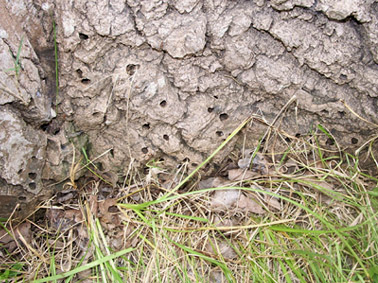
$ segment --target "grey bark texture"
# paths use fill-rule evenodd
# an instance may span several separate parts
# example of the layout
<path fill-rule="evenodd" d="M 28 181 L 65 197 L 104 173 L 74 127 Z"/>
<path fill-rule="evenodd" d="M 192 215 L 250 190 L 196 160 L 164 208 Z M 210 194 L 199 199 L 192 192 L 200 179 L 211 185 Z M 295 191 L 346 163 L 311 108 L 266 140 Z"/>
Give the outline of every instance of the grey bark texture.
<path fill-rule="evenodd" d="M 372 123 L 378 124 L 377 110 L 378 46 L 378 2 L 371 0 L 257 0 L 251 1 L 203 0 L 163 0 L 31 1 L 1 1 L 0 36 L 1 79 L 0 104 L 0 204 L 14 196 L 14 203 L 21 201 L 27 203 L 43 192 L 47 192 L 46 185 L 67 178 L 72 156 L 71 141 L 79 148 L 84 145 L 91 158 L 107 153 L 97 160 L 114 184 L 124 176 L 132 159 L 139 167 L 152 159 L 164 158 L 166 166 L 175 166 L 186 161 L 193 167 L 200 163 L 247 117 L 257 113 L 270 123 L 294 94 L 297 98 L 295 106 L 289 107 L 282 117 L 280 128 L 292 135 L 308 133 L 312 126 L 320 123 L 328 129 L 343 147 L 358 146 L 377 133 L 376 127 L 360 119 L 345 107 L 342 100 L 359 115 Z M 52 18 L 57 23 L 57 39 L 59 46 L 59 95 L 55 97 L 55 72 Z M 256 122 L 248 135 L 250 146 L 255 146 L 267 127 Z M 22 46 L 19 76 L 6 70 L 13 69 L 18 47 L 23 36 L 24 41 Z M 232 150 L 232 145 L 216 157 L 215 163 L 221 160 Z M 58 103 L 57 115 L 54 107 Z"/>

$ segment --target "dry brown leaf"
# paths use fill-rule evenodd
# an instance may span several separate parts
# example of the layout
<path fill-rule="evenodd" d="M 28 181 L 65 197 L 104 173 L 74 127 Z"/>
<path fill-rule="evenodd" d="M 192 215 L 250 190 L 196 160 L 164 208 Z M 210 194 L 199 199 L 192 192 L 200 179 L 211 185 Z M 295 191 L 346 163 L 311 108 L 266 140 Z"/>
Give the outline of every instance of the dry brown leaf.
<path fill-rule="evenodd" d="M 229 181 L 227 179 L 220 177 L 211 177 L 209 178 L 208 178 L 199 182 L 199 189 L 215 188 L 219 187 L 223 187 L 229 185 Z"/>
<path fill-rule="evenodd" d="M 260 153 L 256 153 L 252 161 L 251 157 L 254 151 L 249 149 L 245 151 L 245 157 L 243 158 L 238 161 L 238 165 L 240 169 L 245 169 L 251 167 L 253 171 L 260 172 L 262 173 L 260 174 L 267 174 L 268 172 L 269 165 L 267 160 L 264 155 Z"/>
<path fill-rule="evenodd" d="M 254 213 L 261 214 L 265 212 L 261 206 L 261 205 L 257 203 L 252 199 L 247 197 L 239 190 L 223 190 L 219 191 L 216 191 L 211 199 L 210 207 L 212 211 L 216 211 L 243 212 L 247 213 L 250 212 Z"/>
<path fill-rule="evenodd" d="M 237 225 L 236 221 L 233 220 L 228 218 L 222 218 L 216 215 L 216 217 L 215 215 L 212 221 L 212 224 L 216 227 L 230 227 L 235 226 Z"/>
<path fill-rule="evenodd" d="M 223 272 L 218 270 L 212 270 L 210 273 L 210 281 L 208 282 L 213 283 L 218 283 L 227 282 L 226 278 L 225 277 Z"/>
<path fill-rule="evenodd" d="M 68 220 L 73 223 L 79 223 L 83 221 L 83 219 L 84 219 L 81 211 L 76 209 L 72 209 L 68 210 L 65 210 L 64 213 L 64 218 Z"/>
<path fill-rule="evenodd" d="M 27 242 L 30 242 L 31 236 L 31 224 L 28 222 L 24 222 L 17 226 L 13 231 L 12 236 L 10 235 L 3 229 L 0 230 L 0 242 L 4 248 L 5 248 L 10 252 L 14 250 L 17 246 L 15 240 L 19 240 L 22 236 Z M 9 229 L 11 233 L 12 233 L 12 230 Z"/>
<path fill-rule="evenodd" d="M 250 171 L 248 169 L 247 171 L 244 169 L 233 169 L 228 171 L 228 179 L 232 181 L 236 181 L 247 180 L 255 177 L 259 175 L 259 173 Z"/>
<path fill-rule="evenodd" d="M 252 199 L 247 197 L 243 194 L 241 194 L 239 200 L 236 205 L 238 210 L 240 209 L 245 212 L 250 212 L 258 214 L 264 214 L 265 212 L 261 205 L 256 202 Z"/>
<path fill-rule="evenodd" d="M 117 206 L 116 208 L 117 203 L 117 199 L 110 198 L 98 203 L 99 210 L 101 215 L 101 222 L 105 224 L 119 225 L 120 224 L 120 220 L 118 214 L 119 212 Z M 113 207 L 115 207 L 115 211 L 113 213 Z M 109 229 L 111 228 L 110 226 Z"/>
<path fill-rule="evenodd" d="M 82 222 L 84 218 L 81 211 L 76 209 L 71 209 L 67 210 L 56 208 L 51 208 L 47 210 L 46 214 L 47 218 L 49 221 L 50 227 L 56 230 L 60 229 L 60 230 L 64 231 L 70 228 L 74 224 Z"/>
<path fill-rule="evenodd" d="M 211 246 L 210 241 L 206 246 L 205 251 L 212 254 L 221 254 L 224 258 L 229 259 L 234 259 L 237 255 L 233 248 L 225 241 L 223 241 L 217 240 L 216 246 L 215 243 L 212 245 Z"/>
<path fill-rule="evenodd" d="M 224 211 L 231 210 L 232 207 L 237 201 L 241 192 L 238 190 L 218 190 L 217 192 L 216 190 L 211 200 L 211 204 L 210 206 L 212 211 Z"/>
<path fill-rule="evenodd" d="M 281 204 L 277 198 L 264 194 L 264 200 L 269 207 L 272 208 L 276 209 L 277 210 L 281 210 L 282 207 Z"/>

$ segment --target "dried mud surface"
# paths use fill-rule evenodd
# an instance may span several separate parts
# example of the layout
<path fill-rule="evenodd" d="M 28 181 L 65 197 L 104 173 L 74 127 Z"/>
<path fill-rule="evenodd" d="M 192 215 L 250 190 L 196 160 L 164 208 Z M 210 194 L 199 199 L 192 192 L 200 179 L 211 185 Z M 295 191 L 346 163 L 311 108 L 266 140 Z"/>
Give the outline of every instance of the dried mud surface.
<path fill-rule="evenodd" d="M 205 1 L 192 0 L 98 1 L 18 1 L 12 3 L 0 0 L 0 49 L 1 67 L 0 112 L 0 203 L 11 204 L 0 213 L 6 215 L 16 203 L 26 203 L 48 192 L 45 186 L 68 177 L 72 154 L 71 141 L 79 149 L 85 147 L 91 158 L 109 152 L 97 160 L 112 182 L 117 182 L 126 172 L 131 161 L 140 166 L 152 159 L 163 158 L 169 167 L 187 161 L 192 168 L 201 162 L 245 119 L 251 115 L 258 115 L 270 123 L 294 94 L 297 98 L 296 104 L 291 105 L 280 120 L 280 128 L 293 136 L 306 133 L 319 122 L 326 127 L 343 147 L 357 147 L 374 135 L 376 127 L 358 118 L 341 101 L 345 101 L 358 115 L 377 125 L 378 2 L 372 0 L 364 1 L 305 0 Z M 59 47 L 59 75 L 60 91 L 56 102 L 53 27 L 53 16 L 57 25 L 57 40 Z M 254 148 L 266 129 L 266 125 L 255 123 L 250 130 L 247 147 Z M 12 70 L 21 40 L 20 71 L 17 77 Z M 225 159 L 232 146 L 217 156 L 216 162 Z"/>

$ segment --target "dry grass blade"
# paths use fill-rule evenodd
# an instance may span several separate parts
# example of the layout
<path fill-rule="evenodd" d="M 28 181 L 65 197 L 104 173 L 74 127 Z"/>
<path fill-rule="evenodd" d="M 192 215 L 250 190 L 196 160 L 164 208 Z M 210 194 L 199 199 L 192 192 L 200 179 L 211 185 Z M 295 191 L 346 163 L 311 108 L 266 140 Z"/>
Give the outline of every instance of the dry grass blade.
<path fill-rule="evenodd" d="M 79 170 L 81 162 L 81 158 L 76 164 L 75 161 L 75 153 L 76 151 L 74 146 L 72 143 L 72 145 L 73 151 L 72 149 L 73 154 L 71 168 L 70 166 L 69 182 L 65 183 L 65 186 L 70 186 L 76 190 L 78 189 L 77 184 L 75 183 L 76 177 L 76 175 Z"/>

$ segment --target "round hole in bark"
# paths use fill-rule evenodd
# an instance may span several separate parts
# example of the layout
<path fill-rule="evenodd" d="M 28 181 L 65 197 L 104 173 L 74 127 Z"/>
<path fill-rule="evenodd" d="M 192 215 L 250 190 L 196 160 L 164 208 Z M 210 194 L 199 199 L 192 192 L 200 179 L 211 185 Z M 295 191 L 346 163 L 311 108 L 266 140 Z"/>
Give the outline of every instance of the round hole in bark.
<path fill-rule="evenodd" d="M 224 135 L 223 131 L 216 131 L 216 135 L 220 137 Z"/>
<path fill-rule="evenodd" d="M 223 121 L 227 120 L 229 116 L 227 115 L 229 114 L 223 113 L 219 115 L 220 120 Z"/>
<path fill-rule="evenodd" d="M 131 76 L 135 74 L 136 71 L 138 66 L 134 64 L 129 64 L 126 66 L 126 70 L 127 74 Z"/>
<path fill-rule="evenodd" d="M 112 157 L 114 157 L 114 149 L 111 149 L 109 152 Z"/>
<path fill-rule="evenodd" d="M 47 129 L 49 125 L 50 124 L 46 123 L 44 125 L 43 123 L 40 127 L 41 130 L 43 131 L 47 131 Z"/>
<path fill-rule="evenodd" d="M 296 133 L 295 136 L 297 138 L 298 138 L 302 135 L 300 133 Z"/>
<path fill-rule="evenodd" d="M 81 81 L 82 83 L 86 85 L 90 83 L 91 81 L 91 80 L 87 78 L 83 78 Z"/>
<path fill-rule="evenodd" d="M 183 159 L 183 162 L 190 162 L 190 159 L 187 157 Z"/>
<path fill-rule="evenodd" d="M 164 100 L 160 102 L 160 106 L 163 107 L 165 107 L 167 104 L 166 100 Z"/>
<path fill-rule="evenodd" d="M 328 115 L 329 113 L 329 111 L 325 109 L 321 110 L 321 113 L 324 115 Z"/>
<path fill-rule="evenodd" d="M 76 72 L 80 79 L 81 78 L 82 78 L 83 73 L 82 70 L 78 69 L 77 68 Z"/>
<path fill-rule="evenodd" d="M 32 172 L 31 171 L 28 175 L 30 179 L 35 180 L 37 176 L 37 174 Z"/>
<path fill-rule="evenodd" d="M 209 113 L 212 113 L 214 109 L 213 107 L 210 107 L 207 109 Z"/>
<path fill-rule="evenodd" d="M 143 123 L 142 128 L 143 130 L 147 130 L 150 129 L 150 124 L 148 123 L 144 124 Z"/>
<path fill-rule="evenodd" d="M 32 182 L 30 184 L 29 182 L 29 187 L 31 190 L 35 190 L 36 188 L 36 183 Z"/>
<path fill-rule="evenodd" d="M 90 37 L 89 36 L 83 33 L 79 33 L 79 38 L 82 40 L 86 40 Z"/>
<path fill-rule="evenodd" d="M 326 141 L 326 145 L 330 145 L 330 146 L 335 144 L 334 140 L 332 138 L 328 138 Z"/>
<path fill-rule="evenodd" d="M 167 142 L 169 140 L 169 136 L 165 134 L 164 136 L 163 134 L 163 140 L 164 138 Z"/>
<path fill-rule="evenodd" d="M 55 135 L 59 134 L 60 130 L 60 128 L 56 128 L 53 132 L 52 134 Z"/>
<path fill-rule="evenodd" d="M 289 143 L 291 142 L 291 139 L 288 137 L 287 138 L 286 136 L 285 141 Z"/>
<path fill-rule="evenodd" d="M 352 145 L 353 144 L 357 144 L 358 143 L 358 139 L 353 137 L 351 140 Z"/>
<path fill-rule="evenodd" d="M 147 154 L 148 152 L 148 148 L 147 147 L 143 147 L 141 150 L 143 154 Z"/>

